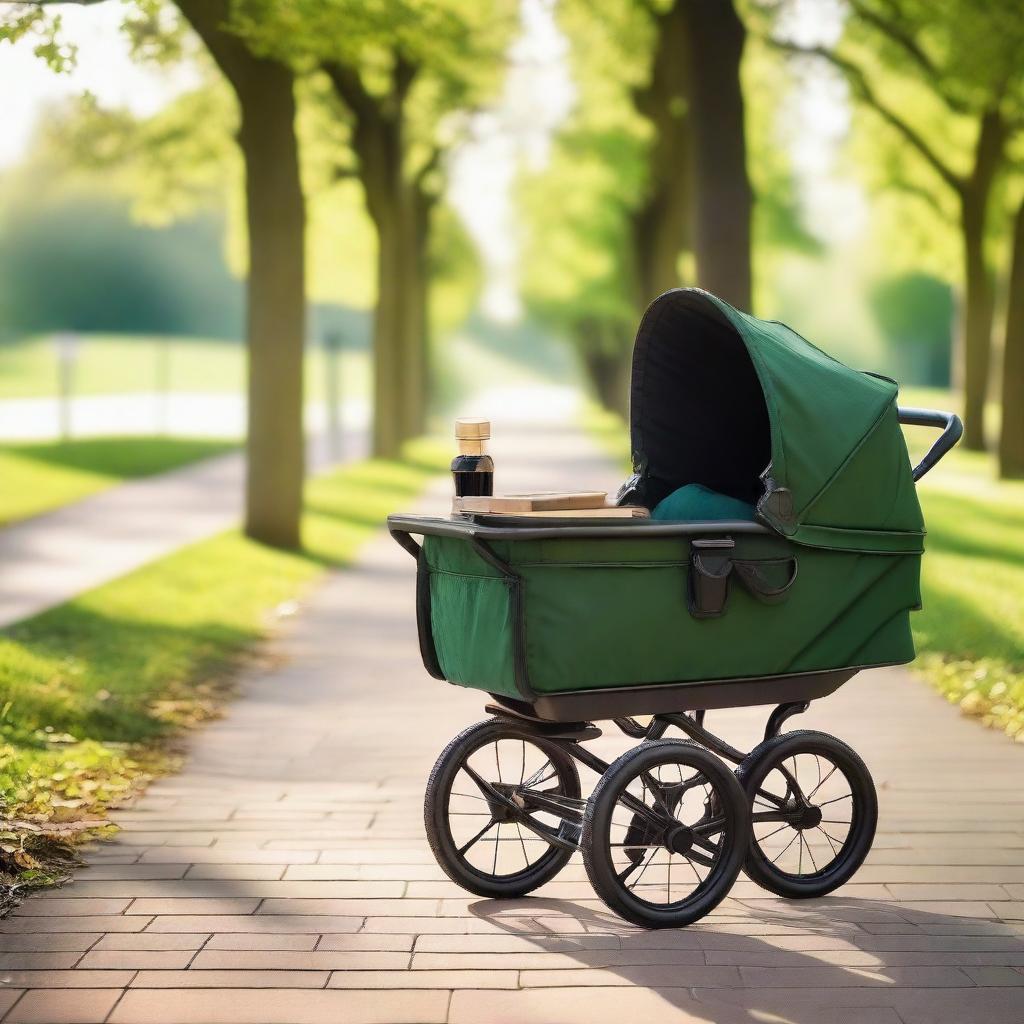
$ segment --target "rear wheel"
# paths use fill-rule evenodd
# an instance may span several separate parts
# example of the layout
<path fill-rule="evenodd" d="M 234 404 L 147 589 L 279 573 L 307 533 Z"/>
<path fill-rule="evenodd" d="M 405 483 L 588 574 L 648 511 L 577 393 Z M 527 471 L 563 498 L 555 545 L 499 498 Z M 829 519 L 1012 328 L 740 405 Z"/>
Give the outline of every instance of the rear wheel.
<path fill-rule="evenodd" d="M 744 869 L 748 876 L 768 891 L 788 898 L 811 898 L 825 895 L 848 881 L 860 866 L 871 847 L 877 822 L 877 797 L 870 773 L 857 753 L 845 743 L 825 733 L 801 730 L 769 739 L 753 750 L 736 773 L 751 802 L 752 834 Z"/>
<path fill-rule="evenodd" d="M 620 756 L 601 777 L 588 803 L 583 832 L 583 861 L 594 889 L 609 907 L 625 919 L 649 928 L 677 927 L 692 923 L 710 912 L 728 893 L 740 869 L 748 843 L 749 815 L 747 800 L 733 773 L 712 753 L 688 741 L 660 740 L 645 743 Z"/>
<path fill-rule="evenodd" d="M 429 778 L 425 796 L 425 824 L 428 841 L 440 866 L 453 881 L 476 895 L 494 898 L 510 898 L 524 895 L 556 876 L 578 846 L 583 805 L 578 772 L 572 758 L 558 745 L 512 723 L 492 719 L 469 727 L 452 740 L 441 754 Z"/>

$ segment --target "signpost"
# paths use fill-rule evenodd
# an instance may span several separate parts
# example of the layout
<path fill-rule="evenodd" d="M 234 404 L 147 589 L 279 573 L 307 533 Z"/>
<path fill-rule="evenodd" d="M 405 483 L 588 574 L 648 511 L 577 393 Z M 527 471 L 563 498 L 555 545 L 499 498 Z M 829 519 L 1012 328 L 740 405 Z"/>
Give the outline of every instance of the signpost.
<path fill-rule="evenodd" d="M 59 432 L 61 440 L 69 440 L 72 432 L 72 408 L 74 377 L 74 370 L 80 353 L 81 339 L 77 333 L 68 331 L 54 333 L 53 340 L 56 349 L 58 380 L 58 410 Z"/>
<path fill-rule="evenodd" d="M 324 342 L 326 369 L 326 394 L 328 449 L 331 462 L 339 462 L 342 456 L 343 442 L 342 412 L 341 405 L 341 372 L 340 368 L 342 341 L 341 331 L 330 330 L 324 333 Z"/>

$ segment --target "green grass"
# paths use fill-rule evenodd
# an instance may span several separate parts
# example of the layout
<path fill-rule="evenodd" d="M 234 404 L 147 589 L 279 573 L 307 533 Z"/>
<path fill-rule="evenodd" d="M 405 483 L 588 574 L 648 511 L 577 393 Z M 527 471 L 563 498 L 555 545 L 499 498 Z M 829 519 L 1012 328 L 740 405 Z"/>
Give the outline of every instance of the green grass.
<path fill-rule="evenodd" d="M 366 461 L 309 482 L 304 527 L 306 551 L 291 552 L 269 549 L 232 531 L 188 548 L 38 616 L 0 632 L 0 801 L 9 817 L 54 822 L 97 814 L 160 766 L 167 737 L 216 713 L 233 667 L 326 566 L 349 563 L 362 543 L 380 528 L 386 514 L 406 506 L 447 462 L 447 453 L 438 445 L 422 442 L 410 448 L 406 463 Z"/>
<path fill-rule="evenodd" d="M 75 395 L 117 394 L 162 391 L 217 393 L 242 393 L 245 379 L 245 346 L 239 342 L 214 339 L 83 334 L 81 338 L 78 357 L 74 368 L 72 390 Z M 54 396 L 58 391 L 58 367 L 53 341 L 43 335 L 0 344 L 0 399 Z M 370 392 L 370 353 L 359 350 L 344 350 L 339 358 L 343 397 L 365 396 Z M 309 347 L 306 360 L 307 390 L 310 398 L 324 397 L 325 357 L 321 347 Z"/>
<path fill-rule="evenodd" d="M 964 711 L 1024 743 L 1024 481 L 997 481 L 994 456 L 955 448 L 918 486 L 928 531 L 922 570 L 923 610 L 911 616 L 919 656 L 912 669 Z M 605 451 L 627 468 L 629 461 L 628 431 L 619 417 L 591 406 L 585 414 L 585 425 Z M 901 395 L 901 403 L 956 410 L 957 403 L 948 392 L 909 389 Z M 907 428 L 908 444 L 915 463 L 937 436 L 933 429 Z"/>
<path fill-rule="evenodd" d="M 912 618 L 919 656 L 912 669 L 964 712 L 1024 743 L 1024 481 L 998 481 L 994 456 L 956 448 L 918 486 L 928 531 L 922 574 L 924 609 Z M 958 401 L 947 392 L 907 390 L 900 398 L 906 403 L 958 410 Z M 935 437 L 935 432 L 919 428 L 908 428 L 908 443 L 915 462 Z M 985 418 L 992 438 L 999 410 L 989 409 Z"/>
<path fill-rule="evenodd" d="M 176 439 L 161 437 L 117 437 L 48 442 L 0 444 L 0 526 L 59 507 L 102 490 L 124 480 L 146 476 L 174 469 L 199 459 L 223 452 L 234 446 L 231 442 L 195 439 Z"/>

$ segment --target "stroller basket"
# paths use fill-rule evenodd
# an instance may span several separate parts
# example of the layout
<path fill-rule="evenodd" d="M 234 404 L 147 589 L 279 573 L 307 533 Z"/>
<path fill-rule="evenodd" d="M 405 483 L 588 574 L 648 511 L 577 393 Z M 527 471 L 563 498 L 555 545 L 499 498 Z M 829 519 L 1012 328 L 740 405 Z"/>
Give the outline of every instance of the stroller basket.
<path fill-rule="evenodd" d="M 815 594 L 827 588 L 830 555 L 801 553 L 799 560 L 765 528 L 751 523 L 584 525 L 495 527 L 469 521 L 394 516 L 388 521 L 392 533 L 417 559 L 417 615 L 421 654 L 429 674 L 531 707 L 542 718 L 565 721 L 811 699 L 829 694 L 863 665 L 908 661 L 913 655 L 901 589 L 885 604 L 874 599 L 867 629 L 875 638 L 868 646 L 858 637 L 831 640 L 828 627 L 843 607 L 843 596 L 816 603 Z M 841 556 L 862 594 L 870 593 L 892 566 L 851 554 Z M 916 565 L 903 568 L 916 596 Z M 790 604 L 797 578 L 803 592 L 798 606 Z M 425 537 L 421 547 L 411 538 L 414 533 Z M 798 629 L 799 615 L 812 617 Z"/>

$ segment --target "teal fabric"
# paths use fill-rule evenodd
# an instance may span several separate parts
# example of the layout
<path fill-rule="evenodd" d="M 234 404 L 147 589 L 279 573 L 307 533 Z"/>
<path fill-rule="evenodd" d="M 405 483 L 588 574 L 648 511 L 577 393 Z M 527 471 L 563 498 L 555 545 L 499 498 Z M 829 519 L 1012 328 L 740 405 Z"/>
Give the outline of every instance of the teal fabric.
<path fill-rule="evenodd" d="M 711 490 L 700 484 L 686 484 L 667 496 L 652 511 L 652 518 L 656 520 L 687 521 L 755 521 L 754 507 L 737 499 Z"/>

